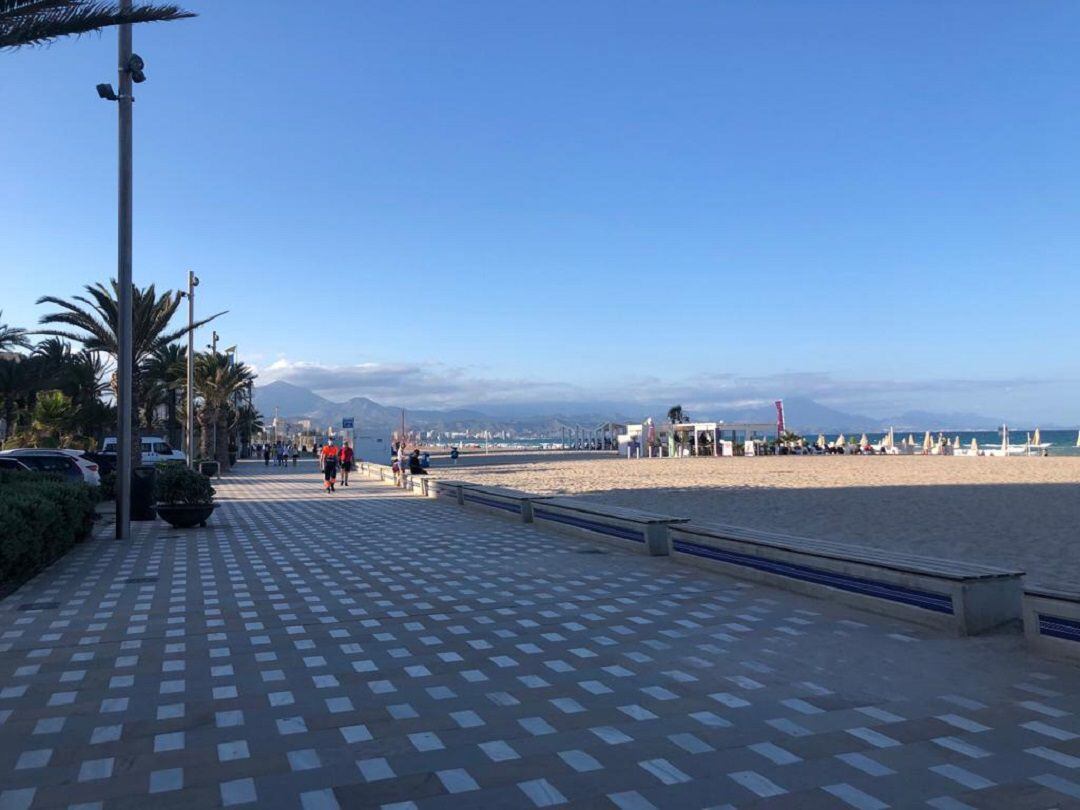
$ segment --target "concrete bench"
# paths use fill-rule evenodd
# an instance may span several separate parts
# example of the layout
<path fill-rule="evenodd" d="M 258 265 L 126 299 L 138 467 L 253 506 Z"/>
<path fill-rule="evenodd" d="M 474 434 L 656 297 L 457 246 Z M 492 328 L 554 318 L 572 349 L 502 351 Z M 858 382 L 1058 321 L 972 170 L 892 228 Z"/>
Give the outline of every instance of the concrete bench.
<path fill-rule="evenodd" d="M 529 523 L 533 522 L 533 502 L 547 500 L 546 496 L 541 496 L 506 488 L 494 486 L 483 486 L 465 483 L 461 485 L 461 501 L 463 505 L 502 515 L 515 517 L 522 522 Z"/>
<path fill-rule="evenodd" d="M 543 524 L 587 539 L 604 541 L 638 552 L 662 557 L 669 553 L 668 529 L 676 524 L 686 523 L 686 519 L 561 497 L 537 499 L 532 505 L 533 521 L 537 524 Z"/>
<path fill-rule="evenodd" d="M 386 465 L 371 463 L 364 463 L 364 470 L 367 475 L 378 480 L 388 480 L 393 481 L 393 475 L 392 468 Z"/>
<path fill-rule="evenodd" d="M 864 609 L 939 628 L 957 635 L 973 635 L 1017 627 L 1021 616 L 1023 572 L 882 551 L 831 542 L 720 525 L 673 525 L 670 536 L 673 559 L 680 563 L 711 568 L 739 578 L 749 579 L 814 596 L 828 598 Z"/>
<path fill-rule="evenodd" d="M 1040 653 L 1073 661 L 1080 663 L 1080 592 L 1069 592 L 1028 586 L 1023 595 L 1024 632 L 1029 645 Z"/>
<path fill-rule="evenodd" d="M 464 485 L 462 482 L 452 480 L 437 478 L 430 478 L 428 485 L 428 496 L 440 499 L 449 500 L 462 506 L 462 489 Z"/>

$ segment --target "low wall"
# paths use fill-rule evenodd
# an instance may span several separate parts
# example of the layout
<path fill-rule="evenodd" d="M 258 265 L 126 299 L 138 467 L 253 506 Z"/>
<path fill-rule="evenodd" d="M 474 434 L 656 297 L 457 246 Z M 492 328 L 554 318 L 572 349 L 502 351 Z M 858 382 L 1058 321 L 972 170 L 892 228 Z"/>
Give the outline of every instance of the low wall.
<path fill-rule="evenodd" d="M 973 635 L 1018 628 L 1021 616 L 1022 572 L 870 550 L 830 542 L 745 530 L 733 527 L 687 525 L 671 527 L 672 556 L 676 562 L 705 568 L 818 597 L 825 597 L 863 609 L 938 628 L 955 635 Z"/>
<path fill-rule="evenodd" d="M 1024 631 L 1028 644 L 1038 652 L 1053 657 L 1080 663 L 1080 593 L 1028 588 L 1023 597 Z"/>
<path fill-rule="evenodd" d="M 502 516 L 512 517 L 524 523 L 531 523 L 534 519 L 534 502 L 547 500 L 542 496 L 538 496 L 516 490 L 499 487 L 466 484 L 461 484 L 460 496 L 462 505 Z"/>
<path fill-rule="evenodd" d="M 686 519 L 567 498 L 554 497 L 537 500 L 533 505 L 533 521 L 539 524 L 546 524 L 555 529 L 593 540 L 599 540 L 617 545 L 639 553 L 644 553 L 654 556 L 667 556 L 670 550 L 669 527 L 688 522 Z"/>

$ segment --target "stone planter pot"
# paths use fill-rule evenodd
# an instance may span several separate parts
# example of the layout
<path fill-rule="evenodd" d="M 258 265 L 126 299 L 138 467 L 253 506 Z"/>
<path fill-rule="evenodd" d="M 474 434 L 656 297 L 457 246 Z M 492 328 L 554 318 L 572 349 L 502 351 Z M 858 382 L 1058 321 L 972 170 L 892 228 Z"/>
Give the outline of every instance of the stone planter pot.
<path fill-rule="evenodd" d="M 190 528 L 196 526 L 205 526 L 207 520 L 214 510 L 215 504 L 209 503 L 207 504 L 158 504 L 156 508 L 158 516 L 176 528 Z"/>

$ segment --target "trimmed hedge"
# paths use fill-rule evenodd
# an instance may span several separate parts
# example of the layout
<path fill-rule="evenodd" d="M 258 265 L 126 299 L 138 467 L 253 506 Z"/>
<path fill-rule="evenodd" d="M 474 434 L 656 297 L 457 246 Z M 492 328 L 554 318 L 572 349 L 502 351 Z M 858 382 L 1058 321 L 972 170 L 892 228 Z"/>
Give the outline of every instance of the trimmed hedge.
<path fill-rule="evenodd" d="M 68 481 L 58 476 L 41 473 L 0 471 L 0 584 L 9 585 L 23 581 L 64 554 L 88 536 L 92 528 L 95 511 L 95 499 L 88 485 Z"/>

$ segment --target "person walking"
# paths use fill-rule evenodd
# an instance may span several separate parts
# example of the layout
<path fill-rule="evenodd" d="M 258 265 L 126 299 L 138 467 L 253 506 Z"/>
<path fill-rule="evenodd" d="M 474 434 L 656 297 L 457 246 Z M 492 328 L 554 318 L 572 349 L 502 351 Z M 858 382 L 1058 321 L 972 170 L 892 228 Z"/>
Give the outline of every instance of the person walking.
<path fill-rule="evenodd" d="M 354 460 L 354 453 L 353 449 L 349 443 L 345 442 L 340 450 L 339 456 L 342 478 L 342 486 L 349 487 L 349 475 L 353 468 Z"/>
<path fill-rule="evenodd" d="M 400 475 L 395 481 L 398 486 L 403 487 L 405 483 L 405 474 L 408 467 L 408 457 L 405 444 L 403 440 L 398 446 L 397 455 L 397 464 Z"/>
<path fill-rule="evenodd" d="M 264 466 L 269 466 L 270 456 L 270 446 L 268 443 L 264 443 L 262 449 L 262 453 L 264 462 Z"/>
<path fill-rule="evenodd" d="M 291 452 L 292 466 L 296 468 L 300 452 L 299 447 L 294 443 L 291 448 Z"/>
<path fill-rule="evenodd" d="M 328 439 L 327 443 L 322 449 L 321 456 L 324 479 L 324 488 L 326 492 L 331 493 L 335 492 L 335 488 L 339 461 L 338 448 L 334 447 L 333 439 Z"/>

